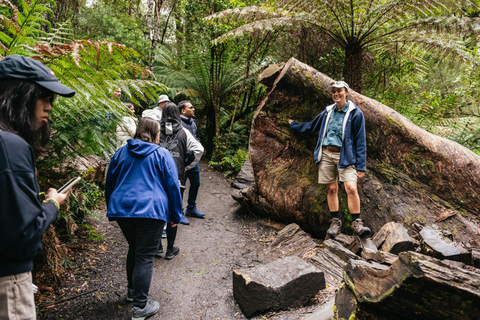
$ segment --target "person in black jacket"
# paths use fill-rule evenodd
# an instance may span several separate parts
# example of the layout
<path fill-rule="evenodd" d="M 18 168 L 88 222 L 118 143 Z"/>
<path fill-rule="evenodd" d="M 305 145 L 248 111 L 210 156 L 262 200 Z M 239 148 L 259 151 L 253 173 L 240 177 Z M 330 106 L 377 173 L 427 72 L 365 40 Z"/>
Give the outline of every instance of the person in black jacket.
<path fill-rule="evenodd" d="M 195 166 L 198 162 L 204 151 L 203 147 L 191 134 L 188 130 L 182 127 L 180 116 L 180 111 L 177 105 L 171 102 L 167 102 L 163 109 L 163 115 L 160 124 L 160 145 L 168 150 L 172 155 L 175 161 L 178 171 L 178 177 L 182 198 L 185 187 L 185 171 Z M 169 260 L 174 258 L 179 252 L 179 248 L 174 246 L 177 232 L 177 227 L 173 227 L 169 222 L 166 229 L 167 239 L 167 250 L 165 255 L 165 259 Z M 160 256 L 163 252 L 163 248 L 160 240 L 159 248 L 157 256 Z M 181 223 L 189 225 L 189 220 L 183 215 Z M 191 158 L 186 158 L 189 152 L 195 155 Z"/>
<path fill-rule="evenodd" d="M 201 219 L 205 218 L 205 214 L 197 209 L 196 205 L 196 201 L 198 193 L 200 186 L 200 169 L 197 163 L 197 165 L 188 170 L 185 174 L 185 178 L 190 181 L 190 185 L 188 193 L 188 197 L 187 206 L 185 211 L 185 215 Z M 181 116 L 182 126 L 191 132 L 193 136 L 197 139 L 197 127 L 195 123 L 193 118 L 195 115 L 195 109 L 190 101 L 186 100 L 179 102 L 178 106 L 180 110 Z"/>
<path fill-rule="evenodd" d="M 0 222 L 0 319 L 36 319 L 32 278 L 33 260 L 42 248 L 42 234 L 57 217 L 60 204 L 64 202 L 68 194 L 61 194 L 51 187 L 46 194 L 46 200 L 41 204 L 39 193 L 39 187 L 35 172 L 35 154 L 42 152 L 51 135 L 48 120 L 51 111 L 54 93 L 71 98 L 76 92 L 61 84 L 51 70 L 38 61 L 22 56 L 11 55 L 0 61 Z"/>

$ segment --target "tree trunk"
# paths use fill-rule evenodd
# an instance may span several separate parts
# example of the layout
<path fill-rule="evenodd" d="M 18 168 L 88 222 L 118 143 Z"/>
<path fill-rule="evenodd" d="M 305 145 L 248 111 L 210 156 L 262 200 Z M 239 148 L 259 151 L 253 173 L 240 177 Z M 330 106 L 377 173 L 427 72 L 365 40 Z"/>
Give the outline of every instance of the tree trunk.
<path fill-rule="evenodd" d="M 381 320 L 420 319 L 424 320 L 433 319 L 457 320 L 478 319 L 480 312 L 480 274 L 459 268 L 450 266 L 435 258 L 412 252 L 402 252 L 390 268 L 377 264 L 372 264 L 352 259 L 345 269 L 344 276 L 347 285 L 354 294 L 356 301 L 355 319 L 376 319 Z M 338 309 L 343 307 L 340 303 L 337 307 L 338 312 L 349 313 Z M 350 303 L 346 309 L 351 310 Z M 337 299 L 341 301 L 346 299 Z"/>
<path fill-rule="evenodd" d="M 436 224 L 442 229 L 449 230 L 457 242 L 468 242 L 468 245 L 480 246 L 480 230 L 477 224 L 480 207 L 480 157 L 468 149 L 452 141 L 433 135 L 418 127 L 389 107 L 352 91 L 349 97 L 364 113 L 366 121 L 367 145 L 367 172 L 365 177 L 358 182 L 364 222 L 376 233 L 386 222 L 394 221 L 402 224 L 411 232 L 417 232 L 413 225 L 432 225 L 446 208 L 460 212 Z M 318 134 L 304 135 L 289 131 L 288 118 L 302 122 L 311 120 L 333 101 L 325 88 L 333 80 L 312 68 L 292 58 L 284 65 L 274 65 L 266 69 L 259 77 L 269 88 L 254 117 L 249 144 L 250 156 L 255 179 L 255 187 L 246 193 L 249 207 L 285 223 L 297 223 L 305 230 L 318 237 L 324 237 L 330 220 L 325 186 L 317 184 L 318 167 L 313 160 L 313 153 Z M 339 195 L 341 213 L 348 211 L 346 196 L 341 185 Z"/>
<path fill-rule="evenodd" d="M 348 83 L 350 87 L 357 92 L 360 93 L 362 92 L 362 81 L 363 51 L 360 45 L 353 44 L 345 48 L 345 63 L 343 71 L 344 80 Z"/>

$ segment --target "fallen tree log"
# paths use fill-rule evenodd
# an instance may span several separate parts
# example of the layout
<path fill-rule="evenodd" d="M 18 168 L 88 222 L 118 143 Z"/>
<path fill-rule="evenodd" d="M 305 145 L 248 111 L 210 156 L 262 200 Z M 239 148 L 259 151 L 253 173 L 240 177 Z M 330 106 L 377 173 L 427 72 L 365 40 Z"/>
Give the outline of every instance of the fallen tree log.
<path fill-rule="evenodd" d="M 412 252 L 401 252 L 397 260 L 388 268 L 380 267 L 376 264 L 369 264 L 363 261 L 351 260 L 345 269 L 344 277 L 347 285 L 354 294 L 357 303 L 355 315 L 357 319 L 387 319 L 391 320 L 402 319 L 460 319 L 464 320 L 473 319 L 479 319 L 480 309 L 480 274 L 448 265 L 442 261 L 432 257 Z M 347 308 L 342 314 L 352 312 L 350 303 Z M 338 304 L 337 309 L 342 307 Z"/>
<path fill-rule="evenodd" d="M 480 206 L 480 157 L 461 145 L 426 132 L 392 109 L 376 101 L 352 91 L 349 97 L 363 112 L 366 120 L 367 146 L 367 174 L 359 183 L 359 190 L 362 203 L 362 218 L 374 233 L 386 223 L 392 221 L 400 223 L 413 233 L 412 224 L 424 225 L 431 225 L 446 208 L 459 212 L 437 223 L 441 228 L 451 231 L 456 241 L 470 242 L 471 246 L 480 246 L 480 230 L 477 223 Z M 269 216 L 288 224 L 294 222 L 316 237 L 325 237 L 330 218 L 326 197 L 325 187 L 317 184 L 317 167 L 313 160 L 313 150 L 318 135 L 300 135 L 289 130 L 288 119 L 294 119 L 301 122 L 310 121 L 332 101 L 325 88 L 333 80 L 318 71 L 292 58 L 286 64 L 269 66 L 258 78 L 269 87 L 254 117 L 249 144 L 250 157 L 256 185 L 244 193 L 244 201 L 250 209 Z M 340 212 L 347 211 L 346 195 L 340 187 Z"/>

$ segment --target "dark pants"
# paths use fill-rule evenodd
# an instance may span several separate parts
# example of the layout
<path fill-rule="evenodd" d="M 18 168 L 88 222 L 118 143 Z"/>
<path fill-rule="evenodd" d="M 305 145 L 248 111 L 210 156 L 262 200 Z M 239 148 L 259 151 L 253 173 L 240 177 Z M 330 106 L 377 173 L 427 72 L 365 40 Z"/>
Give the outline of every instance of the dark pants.
<path fill-rule="evenodd" d="M 172 223 L 170 221 L 167 225 L 166 231 L 167 239 L 167 250 L 172 250 L 173 247 L 175 242 L 178 227 L 172 227 Z M 185 188 L 184 187 L 180 187 L 181 194 L 182 200 Z M 159 245 L 159 249 L 162 248 L 162 243 L 160 238 Z"/>
<path fill-rule="evenodd" d="M 128 288 L 134 290 L 133 305 L 135 307 L 144 308 L 148 300 L 148 295 L 152 276 L 154 256 L 158 249 L 158 244 L 161 238 L 163 227 L 165 222 L 160 220 L 141 218 L 116 218 L 117 222 L 121 229 L 129 245 L 126 268 L 127 274 Z"/>
<path fill-rule="evenodd" d="M 200 171 L 198 163 L 197 165 L 191 169 L 185 172 L 185 180 L 189 180 L 190 182 L 190 186 L 188 194 L 188 204 L 186 209 L 187 211 L 192 210 L 197 207 L 196 206 L 196 201 L 200 184 Z"/>

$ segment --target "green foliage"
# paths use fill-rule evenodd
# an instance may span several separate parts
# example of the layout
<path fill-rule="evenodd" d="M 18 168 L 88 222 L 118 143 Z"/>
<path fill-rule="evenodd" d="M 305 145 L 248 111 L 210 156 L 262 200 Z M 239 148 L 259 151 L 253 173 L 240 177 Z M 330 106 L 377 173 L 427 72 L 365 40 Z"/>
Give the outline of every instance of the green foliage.
<path fill-rule="evenodd" d="M 229 100 L 237 93 L 236 91 L 241 85 L 244 77 L 249 77 L 258 71 L 258 67 L 251 68 L 250 73 L 246 75 L 246 63 L 242 48 L 226 45 L 210 48 L 205 41 L 202 46 L 186 45 L 186 50 L 175 52 L 164 47 L 157 57 L 157 67 L 154 69 L 158 79 L 172 88 L 177 94 L 182 93 L 202 106 L 196 116 L 205 117 L 207 131 L 206 155 L 209 159 L 214 149 L 214 140 L 219 138 L 221 125 L 220 118 L 221 110 L 235 105 Z M 205 51 L 210 52 L 205 55 Z"/>
<path fill-rule="evenodd" d="M 45 33 L 42 28 L 42 24 L 50 27 L 49 21 L 45 19 L 45 15 L 52 12 L 49 7 L 55 5 L 54 0 L 33 0 L 29 1 L 23 0 L 17 0 L 15 5 L 8 1 L 4 1 L 0 2 L 0 48 L 2 55 L 13 54 L 31 54 L 31 49 L 36 42 L 36 39 Z"/>
<path fill-rule="evenodd" d="M 213 43 L 217 44 L 252 33 L 263 34 L 272 30 L 293 30 L 310 26 L 314 26 L 331 39 L 336 47 L 341 48 L 345 55 L 343 70 L 343 76 L 357 92 L 362 90 L 362 75 L 365 64 L 365 54 L 369 52 L 376 54 L 377 50 L 389 50 L 390 54 L 402 44 L 401 54 L 416 62 L 434 53 L 443 60 L 474 60 L 463 43 L 457 40 L 463 36 L 476 34 L 478 29 L 474 21 L 467 17 L 460 17 L 464 12 L 462 6 L 474 6 L 470 0 L 458 1 L 443 0 L 434 2 L 428 1 L 393 0 L 385 1 L 355 0 L 322 1 L 302 0 L 289 1 L 271 0 L 259 6 L 231 9 L 209 16 L 208 21 L 226 23 L 240 26 L 216 39 Z"/>
<path fill-rule="evenodd" d="M 95 242 L 100 241 L 104 239 L 104 235 L 98 232 L 95 228 L 88 224 L 84 224 L 83 226 L 84 226 L 88 234 L 87 241 L 91 241 Z"/>
<path fill-rule="evenodd" d="M 74 36 L 71 24 L 69 21 L 64 23 L 58 23 L 55 28 L 52 28 L 50 32 L 46 32 L 44 36 L 37 38 L 46 42 L 50 45 L 62 45 L 70 42 L 74 40 Z"/>
<path fill-rule="evenodd" d="M 164 86 L 154 81 L 141 79 L 151 75 L 148 71 L 128 60 L 139 55 L 135 51 L 117 43 L 104 42 L 100 43 L 86 40 L 72 42 L 72 44 L 60 46 L 36 45 L 45 58 L 44 63 L 50 67 L 61 81 L 76 91 L 76 95 L 71 99 L 60 97 L 56 100 L 51 117 L 52 126 L 56 133 L 51 142 L 51 146 L 54 151 L 37 163 L 42 167 L 50 167 L 55 163 L 60 163 L 69 158 L 92 155 L 103 156 L 111 155 L 116 149 L 115 129 L 122 116 L 126 111 L 122 103 L 113 97 L 110 93 L 117 87 L 122 88 L 123 96 L 133 103 L 138 105 L 149 100 L 156 100 L 158 90 L 165 90 Z"/>
<path fill-rule="evenodd" d="M 248 157 L 248 152 L 243 149 L 238 149 L 232 156 L 230 151 L 233 149 L 228 150 L 224 147 L 220 146 L 216 150 L 217 156 L 215 157 L 220 157 L 220 154 L 222 154 L 221 159 L 218 161 L 213 160 L 209 161 L 209 165 L 217 170 L 221 171 L 227 176 L 234 177 L 242 168 L 244 163 Z"/>
<path fill-rule="evenodd" d="M 144 21 L 144 16 L 138 13 L 136 15 L 128 14 L 128 8 L 122 8 L 121 4 L 115 4 L 108 2 L 99 1 L 90 7 L 82 6 L 77 17 L 77 24 L 75 30 L 75 38 L 103 41 L 106 40 L 121 43 L 138 52 L 143 56 L 147 53 L 150 46 L 150 41 L 147 36 L 149 34 Z"/>
<path fill-rule="evenodd" d="M 74 220 L 76 224 L 83 224 L 85 221 L 85 217 L 93 215 L 93 210 L 98 208 L 98 207 L 104 200 L 104 193 L 96 184 L 90 181 L 83 179 L 75 187 L 71 197 L 68 198 L 69 204 L 69 214 Z"/>
<path fill-rule="evenodd" d="M 128 99 L 138 105 L 143 102 L 156 99 L 157 91 L 167 89 L 158 82 L 147 80 L 151 75 L 149 71 L 132 61 L 139 59 L 139 54 L 134 50 L 117 43 L 92 41 L 88 40 L 72 41 L 70 31 L 67 24 L 60 25 L 48 33 L 41 31 L 41 16 L 47 9 L 46 4 L 52 4 L 51 0 L 39 1 L 32 1 L 30 5 L 22 0 L 22 9 L 2 3 L 2 21 L 10 21 L 2 31 L 4 35 L 11 34 L 13 40 L 5 42 L 6 37 L 1 40 L 7 54 L 20 53 L 33 55 L 53 70 L 61 82 L 72 88 L 77 92 L 73 99 L 60 97 L 56 99 L 51 118 L 55 134 L 51 144 L 52 151 L 38 162 L 39 168 L 51 168 L 69 158 L 91 155 L 104 156 L 112 154 L 116 148 L 114 135 L 116 125 L 126 111 L 120 101 L 113 99 L 110 92 L 119 85 Z M 26 14 L 21 16 L 20 11 Z"/>

